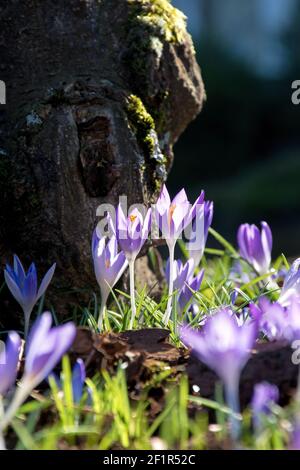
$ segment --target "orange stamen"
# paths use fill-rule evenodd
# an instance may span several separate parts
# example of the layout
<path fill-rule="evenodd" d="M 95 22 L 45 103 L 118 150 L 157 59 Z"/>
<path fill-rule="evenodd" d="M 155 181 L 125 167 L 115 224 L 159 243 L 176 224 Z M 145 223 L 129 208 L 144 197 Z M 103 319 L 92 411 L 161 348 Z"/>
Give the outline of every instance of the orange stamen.
<path fill-rule="evenodd" d="M 176 207 L 175 203 L 173 206 L 173 203 L 170 207 L 169 211 L 169 215 L 168 219 L 169 225 L 171 224 L 171 220 L 173 216 L 173 214 L 176 208 Z"/>
<path fill-rule="evenodd" d="M 129 218 L 131 222 L 134 222 L 137 217 L 136 215 L 129 215 Z"/>

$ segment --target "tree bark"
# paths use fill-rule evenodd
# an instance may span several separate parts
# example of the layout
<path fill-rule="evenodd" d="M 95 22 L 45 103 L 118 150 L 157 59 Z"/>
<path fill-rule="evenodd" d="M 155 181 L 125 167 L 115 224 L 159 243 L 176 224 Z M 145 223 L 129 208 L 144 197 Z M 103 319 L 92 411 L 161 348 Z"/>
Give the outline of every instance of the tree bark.
<path fill-rule="evenodd" d="M 56 260 L 57 270 L 50 292 L 65 291 L 70 288 L 87 289 L 95 284 L 91 260 L 90 245 L 91 234 L 96 222 L 96 209 L 102 203 L 107 202 L 116 205 L 120 195 L 128 195 L 128 204 L 154 201 L 171 166 L 173 157 L 172 146 L 187 125 L 200 111 L 205 94 L 191 39 L 186 31 L 182 15 L 165 0 L 71 0 L 64 2 L 49 0 L 16 0 L 1 3 L 0 12 L 2 20 L 1 35 L 2 55 L 0 73 L 7 86 L 7 105 L 1 108 L 0 177 L 1 193 L 0 236 L 2 265 L 16 252 L 25 262 L 36 261 L 41 274 Z"/>

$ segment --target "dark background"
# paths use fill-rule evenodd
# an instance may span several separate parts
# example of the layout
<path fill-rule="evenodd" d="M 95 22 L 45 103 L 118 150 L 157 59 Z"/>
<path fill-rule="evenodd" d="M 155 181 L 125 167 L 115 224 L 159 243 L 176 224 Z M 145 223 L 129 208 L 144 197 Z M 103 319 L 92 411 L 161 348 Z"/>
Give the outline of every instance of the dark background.
<path fill-rule="evenodd" d="M 175 160 L 168 182 L 168 187 L 173 194 L 184 186 L 192 199 L 204 188 L 208 199 L 215 201 L 215 212 L 214 227 L 230 240 L 235 242 L 237 226 L 242 222 L 257 223 L 265 219 L 272 227 L 274 238 L 274 254 L 284 252 L 289 256 L 300 256 L 300 106 L 293 105 L 291 98 L 292 92 L 291 85 L 294 80 L 300 79 L 300 0 L 225 0 L 173 0 L 173 5 L 181 9 L 188 17 L 188 28 L 193 37 L 207 92 L 207 101 L 201 114 L 188 128 L 175 147 Z"/>

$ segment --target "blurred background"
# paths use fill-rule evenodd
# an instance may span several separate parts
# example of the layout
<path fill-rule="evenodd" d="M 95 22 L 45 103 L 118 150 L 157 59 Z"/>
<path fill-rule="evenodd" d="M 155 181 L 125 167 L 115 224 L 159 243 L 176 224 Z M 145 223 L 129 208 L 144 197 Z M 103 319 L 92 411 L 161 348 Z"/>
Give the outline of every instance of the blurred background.
<path fill-rule="evenodd" d="M 214 228 L 234 243 L 238 225 L 243 222 L 256 223 L 265 220 L 270 223 L 274 236 L 274 254 L 285 253 L 289 257 L 300 256 L 300 106 L 293 105 L 291 99 L 292 92 L 291 85 L 294 80 L 300 79 L 300 0 L 252 0 L 247 2 L 239 0 L 173 0 L 173 5 L 183 11 L 188 18 L 188 28 L 193 38 L 207 93 L 207 101 L 201 114 L 188 128 L 175 146 L 175 160 L 168 182 L 168 187 L 173 194 L 182 187 L 187 187 L 190 198 L 197 196 L 201 188 L 205 189 L 207 198 L 215 202 Z M 211 238 L 208 245 L 212 245 Z"/>

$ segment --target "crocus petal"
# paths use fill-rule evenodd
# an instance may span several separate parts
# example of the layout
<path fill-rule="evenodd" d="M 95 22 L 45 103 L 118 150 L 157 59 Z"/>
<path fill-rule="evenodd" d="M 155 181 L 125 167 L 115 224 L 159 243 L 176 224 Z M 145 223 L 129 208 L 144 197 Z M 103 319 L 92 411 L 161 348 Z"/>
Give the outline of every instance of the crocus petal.
<path fill-rule="evenodd" d="M 151 223 L 152 213 L 151 209 L 148 209 L 143 224 L 142 235 L 142 239 L 143 241 L 147 240 L 151 226 Z"/>
<path fill-rule="evenodd" d="M 273 240 L 271 229 L 267 223 L 267 222 L 262 221 L 264 222 L 261 222 L 262 230 L 262 244 L 264 248 L 265 253 L 270 254 L 272 250 Z"/>
<path fill-rule="evenodd" d="M 167 189 L 165 185 L 164 184 L 160 195 L 156 204 L 157 209 L 159 213 L 160 214 L 161 214 L 165 213 L 168 209 L 170 207 L 171 203 L 170 197 Z"/>
<path fill-rule="evenodd" d="M 55 262 L 49 270 L 48 270 L 43 279 L 40 286 L 38 291 L 36 300 L 38 300 L 46 291 L 51 281 L 55 271 L 56 267 L 56 263 Z"/>
<path fill-rule="evenodd" d="M 16 379 L 17 373 L 17 369 L 21 344 L 21 340 L 18 334 L 14 332 L 10 332 L 7 339 L 6 344 L 5 350 L 1 352 L 0 357 L 0 395 L 4 396 L 14 384 Z"/>
<path fill-rule="evenodd" d="M 19 287 L 16 283 L 15 281 L 8 272 L 9 271 L 5 270 L 4 273 L 6 283 L 11 293 L 15 298 L 20 305 L 22 306 L 23 304 L 23 298 L 22 293 Z"/>
<path fill-rule="evenodd" d="M 300 296 L 300 257 L 293 262 L 293 263 L 290 269 L 286 275 L 279 299 L 277 300 L 284 306 L 289 306 L 291 299 L 295 296 Z"/>
<path fill-rule="evenodd" d="M 189 203 L 186 193 L 184 189 L 181 189 L 177 194 L 172 201 L 172 205 L 175 205 L 183 203 Z"/>
<path fill-rule="evenodd" d="M 26 276 L 22 292 L 24 308 L 27 313 L 32 311 L 30 310 L 32 310 L 37 299 L 36 297 L 37 295 L 37 274 L 36 269 L 34 264 L 32 264 Z"/>
<path fill-rule="evenodd" d="M 22 264 L 18 256 L 16 255 L 14 255 L 14 270 L 19 280 L 21 286 L 22 285 L 23 285 L 25 278 L 25 272 Z"/>
<path fill-rule="evenodd" d="M 194 218 L 197 214 L 200 210 L 201 212 L 204 202 L 205 196 L 205 192 L 203 191 L 201 191 L 201 193 L 196 200 L 191 208 L 191 217 Z"/>

